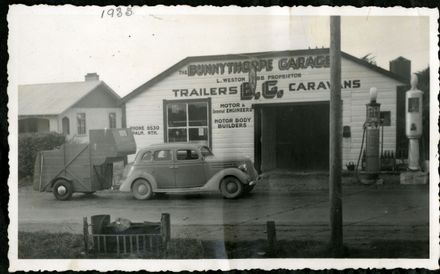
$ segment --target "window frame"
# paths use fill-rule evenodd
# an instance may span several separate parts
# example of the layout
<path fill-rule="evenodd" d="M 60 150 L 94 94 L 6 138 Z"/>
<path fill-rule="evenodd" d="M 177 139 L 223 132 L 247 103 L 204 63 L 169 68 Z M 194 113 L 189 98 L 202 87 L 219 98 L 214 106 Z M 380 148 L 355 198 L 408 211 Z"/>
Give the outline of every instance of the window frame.
<path fill-rule="evenodd" d="M 86 117 L 86 113 L 84 112 L 79 112 L 76 114 L 77 126 L 77 133 L 79 136 L 83 136 L 87 135 L 87 128 Z M 84 120 L 84 125 L 82 128 L 80 121 Z M 80 119 L 79 116 L 83 114 L 84 116 L 84 118 L 80 120 Z M 81 129 L 84 128 L 84 133 L 82 133 Z"/>
<path fill-rule="evenodd" d="M 207 146 L 212 150 L 212 124 L 211 119 L 212 115 L 211 110 L 212 109 L 211 102 L 211 98 L 198 98 L 196 99 L 192 99 L 170 100 L 163 100 L 163 115 L 164 135 L 163 133 L 165 143 L 169 143 L 168 136 L 168 129 L 170 128 L 183 129 L 187 129 L 187 142 L 189 142 L 189 128 L 202 128 L 206 127 L 208 131 L 208 135 Z M 167 105 L 177 103 L 186 104 L 186 117 L 187 125 L 183 127 L 168 127 L 168 112 Z M 193 103 L 207 103 L 207 126 L 189 126 L 189 121 L 188 104 Z"/>

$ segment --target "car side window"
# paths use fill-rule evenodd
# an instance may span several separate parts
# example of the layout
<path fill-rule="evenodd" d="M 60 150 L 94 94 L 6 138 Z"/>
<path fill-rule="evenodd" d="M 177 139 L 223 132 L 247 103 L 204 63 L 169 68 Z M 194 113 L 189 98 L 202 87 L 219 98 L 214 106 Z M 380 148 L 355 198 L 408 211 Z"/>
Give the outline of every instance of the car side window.
<path fill-rule="evenodd" d="M 157 161 L 162 161 L 171 160 L 171 151 L 169 150 L 159 150 L 154 152 L 154 160 Z"/>
<path fill-rule="evenodd" d="M 151 161 L 153 157 L 152 156 L 152 152 L 150 151 L 148 151 L 144 153 L 141 159 L 143 161 Z"/>
<path fill-rule="evenodd" d="M 177 160 L 197 160 L 199 157 L 197 151 L 189 149 L 178 149 L 176 153 Z"/>

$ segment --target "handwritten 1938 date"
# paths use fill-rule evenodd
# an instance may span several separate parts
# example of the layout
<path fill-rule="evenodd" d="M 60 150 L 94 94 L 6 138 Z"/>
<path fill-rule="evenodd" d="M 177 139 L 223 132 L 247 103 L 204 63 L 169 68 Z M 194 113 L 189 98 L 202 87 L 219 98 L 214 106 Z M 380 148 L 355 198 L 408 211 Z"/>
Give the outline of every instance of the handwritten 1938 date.
<path fill-rule="evenodd" d="M 109 17 L 114 18 L 133 15 L 133 11 L 131 7 L 121 8 L 122 7 L 119 7 L 115 8 L 111 8 L 103 9 L 101 14 L 101 18 Z"/>

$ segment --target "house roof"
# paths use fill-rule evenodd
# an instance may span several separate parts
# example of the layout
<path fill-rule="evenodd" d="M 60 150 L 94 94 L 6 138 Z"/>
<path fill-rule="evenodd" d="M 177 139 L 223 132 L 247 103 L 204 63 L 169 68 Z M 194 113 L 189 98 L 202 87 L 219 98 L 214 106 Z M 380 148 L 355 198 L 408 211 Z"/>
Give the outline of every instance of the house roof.
<path fill-rule="evenodd" d="M 317 49 L 294 50 L 282 51 L 259 52 L 253 53 L 233 54 L 219 55 L 197 56 L 187 57 L 140 86 L 133 91 L 122 98 L 122 102 L 126 102 L 140 93 L 144 91 L 185 65 L 196 62 L 229 60 L 227 59 L 241 60 L 255 58 L 267 58 L 281 56 L 291 56 L 313 54 L 329 54 L 329 48 L 321 48 Z M 407 84 L 407 80 L 396 74 L 351 55 L 344 52 L 341 52 L 342 57 L 352 61 L 367 68 L 377 72 L 385 76 L 400 82 L 403 84 Z"/>
<path fill-rule="evenodd" d="M 21 85 L 18 86 L 18 115 L 56 115 L 60 114 L 71 107 L 85 96 L 100 86 L 104 87 L 108 92 L 118 100 L 121 99 L 111 88 L 102 81 L 98 80 L 94 81 L 90 81 L 74 82 L 56 83 Z"/>

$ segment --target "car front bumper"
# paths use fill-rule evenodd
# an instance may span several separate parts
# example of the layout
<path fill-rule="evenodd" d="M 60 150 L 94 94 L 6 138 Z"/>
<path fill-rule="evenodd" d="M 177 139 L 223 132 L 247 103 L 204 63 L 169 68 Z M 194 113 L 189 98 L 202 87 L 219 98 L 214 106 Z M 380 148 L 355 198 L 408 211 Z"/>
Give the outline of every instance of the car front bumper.
<path fill-rule="evenodd" d="M 253 186 L 257 184 L 261 179 L 260 175 L 257 175 L 257 176 L 254 180 L 250 179 L 251 180 L 247 183 L 251 186 Z"/>

